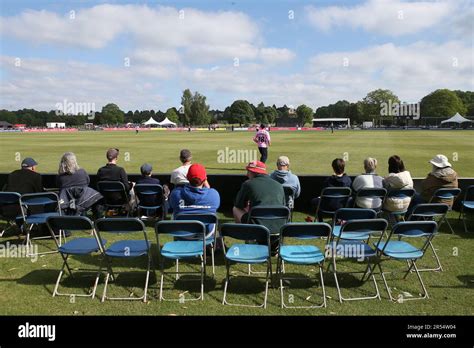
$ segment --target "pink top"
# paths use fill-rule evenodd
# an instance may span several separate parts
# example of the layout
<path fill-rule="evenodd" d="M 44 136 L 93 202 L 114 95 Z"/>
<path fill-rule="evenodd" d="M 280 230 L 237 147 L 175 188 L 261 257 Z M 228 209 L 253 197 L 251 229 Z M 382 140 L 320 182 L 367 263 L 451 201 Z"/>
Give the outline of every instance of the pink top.
<path fill-rule="evenodd" d="M 259 130 L 256 134 L 254 138 L 254 141 L 257 143 L 258 147 L 265 148 L 267 148 L 271 140 L 269 132 L 265 130 Z"/>

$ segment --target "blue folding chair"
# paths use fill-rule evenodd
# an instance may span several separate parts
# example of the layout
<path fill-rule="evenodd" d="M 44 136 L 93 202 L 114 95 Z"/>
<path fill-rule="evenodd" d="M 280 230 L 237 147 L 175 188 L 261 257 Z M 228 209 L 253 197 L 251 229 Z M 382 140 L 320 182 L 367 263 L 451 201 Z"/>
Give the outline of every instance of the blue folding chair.
<path fill-rule="evenodd" d="M 474 185 L 472 185 L 467 187 L 463 201 L 461 203 L 461 207 L 460 214 L 458 219 L 463 218 L 464 229 L 465 233 L 468 233 L 467 224 L 467 222 L 466 224 L 468 214 L 474 212 Z"/>
<path fill-rule="evenodd" d="M 217 234 L 218 219 L 216 214 L 210 213 L 180 213 L 173 218 L 176 220 L 195 220 L 200 221 L 205 224 L 206 228 L 206 246 L 209 246 L 211 250 L 212 274 L 215 275 L 215 253 Z M 179 261 L 180 260 L 176 259 L 176 266 L 177 272 L 179 272 L 178 265 Z"/>
<path fill-rule="evenodd" d="M 375 245 L 377 252 L 376 266 L 378 267 L 391 301 L 404 301 L 430 298 L 424 284 L 420 273 L 415 263 L 423 257 L 430 242 L 434 237 L 438 227 L 435 221 L 406 221 L 394 225 L 387 240 L 385 241 L 380 241 Z M 383 261 L 392 260 L 407 261 L 409 266 L 403 278 L 404 280 L 413 268 L 416 273 L 419 281 L 423 290 L 423 294 L 418 297 L 411 297 L 400 295 L 400 298 L 394 298 L 386 280 L 385 274 L 390 272 L 384 272 L 381 265 Z M 410 243 L 399 239 L 400 236 L 406 238 L 423 238 L 424 240 L 422 247 L 417 247 Z"/>
<path fill-rule="evenodd" d="M 13 192 L 0 192 L 0 219 L 5 221 L 6 225 L 0 233 L 0 237 L 2 237 L 6 231 L 16 226 L 16 220 L 19 215 L 22 215 L 21 196 L 19 193 Z"/>
<path fill-rule="evenodd" d="M 134 218 L 103 218 L 96 221 L 95 225 L 98 239 L 102 241 L 101 234 L 106 233 L 113 234 L 117 237 L 123 235 L 127 236 L 132 233 L 143 233 L 143 239 L 122 239 L 102 248 L 105 259 L 107 265 L 107 269 L 103 293 L 101 301 L 110 300 L 143 300 L 145 303 L 147 299 L 148 284 L 152 259 L 151 249 L 150 248 L 151 244 L 148 240 L 144 224 L 141 220 Z M 146 277 L 145 279 L 144 294 L 140 297 L 111 297 L 107 296 L 107 289 L 110 276 L 114 282 L 116 278 L 112 268 L 112 259 L 131 259 L 143 257 L 147 257 Z"/>
<path fill-rule="evenodd" d="M 416 205 L 411 214 L 408 218 L 408 221 L 435 221 L 438 226 L 438 230 L 448 211 L 449 211 L 449 207 L 447 204 L 439 203 L 428 203 Z M 442 265 L 432 242 L 429 238 L 428 243 L 436 260 L 437 266 L 436 268 L 423 268 L 417 270 L 419 271 L 443 271 Z"/>
<path fill-rule="evenodd" d="M 285 196 L 285 202 L 286 208 L 287 206 L 290 211 L 290 222 L 292 221 L 293 217 L 293 212 L 295 204 L 296 194 L 295 190 L 292 186 L 284 185 L 283 184 L 283 188 Z"/>
<path fill-rule="evenodd" d="M 342 225 L 351 220 L 355 220 L 374 219 L 377 217 L 377 212 L 371 209 L 353 208 L 341 208 L 336 211 L 333 219 L 332 226 L 332 232 L 330 236 L 331 241 L 335 237 L 339 237 L 341 231 Z"/>
<path fill-rule="evenodd" d="M 320 215 L 324 218 L 325 216 L 333 218 L 337 210 L 341 208 L 346 207 L 349 200 L 351 196 L 352 190 L 348 187 L 327 187 L 322 190 L 318 205 L 316 209 L 315 220 L 318 221 Z"/>
<path fill-rule="evenodd" d="M 431 198 L 429 203 L 435 203 L 441 200 L 447 201 L 446 200 L 452 201 L 451 202 L 451 204 L 448 204 L 448 212 L 452 210 L 452 206 L 457 198 L 461 192 L 461 189 L 457 188 L 441 188 L 437 190 L 436 190 Z M 452 234 L 454 234 L 454 231 L 452 227 L 447 218 L 447 215 L 445 215 L 438 225 L 438 229 L 439 229 L 445 220 Z"/>
<path fill-rule="evenodd" d="M 384 201 L 392 198 L 401 199 L 412 199 L 415 194 L 415 189 L 393 189 L 388 191 Z M 383 212 L 388 216 L 388 221 L 392 224 L 396 223 L 400 221 L 405 221 L 405 216 L 407 212 L 407 209 L 400 210 L 396 211 L 392 211 L 384 209 L 383 208 Z M 385 203 L 384 202 L 383 207 Z M 408 204 L 407 207 L 408 209 Z"/>
<path fill-rule="evenodd" d="M 63 260 L 62 266 L 58 276 L 52 296 L 68 296 L 72 298 L 77 297 L 90 297 L 94 299 L 98 283 L 102 270 L 101 264 L 96 270 L 88 269 L 73 269 L 76 271 L 93 272 L 97 272 L 92 291 L 88 294 L 60 293 L 58 289 L 65 269 L 69 273 L 70 277 L 74 277 L 72 270 L 68 263 L 69 256 L 80 256 L 91 255 L 95 253 L 101 252 L 101 248 L 105 245 L 106 241 L 102 240 L 100 244 L 94 228 L 93 222 L 86 217 L 78 216 L 51 216 L 46 219 L 46 224 L 56 244 L 57 249 Z M 74 233 L 66 243 L 60 245 L 55 236 L 66 230 Z M 81 232 L 89 237 L 78 237 Z"/>
<path fill-rule="evenodd" d="M 106 211 L 113 210 L 119 210 L 117 211 L 125 210 L 127 218 L 128 217 L 132 208 L 130 204 L 130 200 L 129 193 L 127 192 L 123 183 L 118 181 L 99 181 L 97 184 L 97 189 L 102 195 L 104 200 L 104 204 Z"/>
<path fill-rule="evenodd" d="M 166 211 L 164 203 L 165 201 L 163 187 L 158 184 L 136 184 L 134 187 L 134 191 L 138 202 L 137 203 L 138 217 L 142 219 L 141 217 L 145 217 L 145 219 L 160 220 L 166 219 Z M 161 212 L 160 216 L 157 218 L 157 212 Z"/>
<path fill-rule="evenodd" d="M 159 301 L 179 301 L 181 302 L 195 300 L 204 300 L 204 283 L 206 272 L 206 237 L 207 231 L 206 226 L 203 222 L 195 220 L 175 220 L 171 221 L 158 221 L 155 226 L 155 231 L 157 239 L 158 254 L 160 259 L 160 267 L 161 275 Z M 177 276 L 183 274 L 200 274 L 201 286 L 200 296 L 196 298 L 185 299 L 181 294 L 179 299 L 166 299 L 163 295 L 164 274 L 174 274 Z M 164 267 L 165 259 L 176 260 L 187 260 L 200 258 L 200 272 L 179 272 L 178 268 L 175 272 L 165 272 Z M 168 235 L 176 238 L 176 240 L 165 243 L 161 247 L 160 240 L 160 235 Z"/>
<path fill-rule="evenodd" d="M 377 202 L 378 206 L 371 208 L 372 209 L 376 211 L 378 213 L 382 210 L 383 204 L 383 202 L 387 194 L 387 190 L 384 188 L 363 188 L 356 192 L 355 198 L 353 202 L 354 202 L 354 206 L 355 208 L 359 208 L 358 204 L 357 206 L 357 201 L 361 198 L 370 199 L 374 201 L 372 202 Z"/>
<path fill-rule="evenodd" d="M 376 219 L 372 218 L 368 219 L 350 220 L 343 224 L 339 231 L 333 232 L 330 241 L 327 245 L 328 251 L 332 261 L 332 268 L 340 303 L 344 301 L 349 301 L 375 299 L 380 299 L 380 294 L 376 280 L 373 274 L 373 269 L 371 263 L 376 256 L 376 252 L 369 244 L 371 238 L 376 236 L 380 240 L 387 229 L 388 223 L 385 219 Z M 336 261 L 338 258 L 356 260 L 361 262 L 366 260 L 367 266 L 364 272 L 359 271 L 347 272 L 344 273 L 352 274 L 363 273 L 361 283 L 372 277 L 376 293 L 372 296 L 352 297 L 343 297 L 340 288 Z M 364 278 L 369 274 L 366 279 Z"/>
<path fill-rule="evenodd" d="M 26 235 L 27 256 L 34 256 L 52 253 L 56 253 L 57 250 L 42 252 L 30 253 L 30 249 L 33 250 L 33 245 L 32 240 L 49 239 L 49 236 L 36 237 L 32 238 L 31 236 L 31 232 L 34 226 L 40 226 L 46 224 L 46 219 L 51 216 L 61 216 L 61 212 L 58 194 L 51 192 L 43 192 L 41 193 L 23 194 L 20 200 L 22 208 L 21 211 L 22 216 L 18 218 L 23 221 L 22 230 Z M 59 233 L 59 245 L 61 245 L 63 237 L 66 241 L 65 231 L 64 233 Z"/>
<path fill-rule="evenodd" d="M 280 235 L 280 252 L 278 258 L 277 271 L 280 281 L 281 308 L 317 308 L 326 307 L 326 295 L 323 274 L 323 265 L 325 258 L 325 254 L 316 245 L 300 244 L 297 245 L 285 243 L 285 238 L 305 241 L 326 238 L 330 237 L 331 229 L 331 225 L 324 223 L 291 223 L 283 226 Z M 294 277 L 285 277 L 285 273 L 282 266 L 284 261 L 289 264 L 308 266 L 306 265 L 317 265 L 319 268 L 320 279 L 323 295 L 322 294 L 323 301 L 321 305 L 303 306 L 290 306 L 285 304 L 284 299 L 284 281 L 291 279 L 302 279 Z"/>
<path fill-rule="evenodd" d="M 270 230 L 264 226 L 260 225 L 239 224 L 233 223 L 226 223 L 221 226 L 222 248 L 224 255 L 226 267 L 226 277 L 222 304 L 235 306 L 248 307 L 266 308 L 269 282 L 272 276 L 271 257 Z M 227 301 L 227 291 L 231 276 L 230 273 L 230 268 L 232 264 L 245 264 L 249 265 L 256 264 L 266 264 L 265 291 L 263 305 L 252 305 L 232 303 Z M 239 240 L 239 241 L 260 240 L 258 241 L 267 240 L 266 245 L 256 244 L 250 244 L 238 243 L 226 248 L 225 241 L 227 237 Z"/>

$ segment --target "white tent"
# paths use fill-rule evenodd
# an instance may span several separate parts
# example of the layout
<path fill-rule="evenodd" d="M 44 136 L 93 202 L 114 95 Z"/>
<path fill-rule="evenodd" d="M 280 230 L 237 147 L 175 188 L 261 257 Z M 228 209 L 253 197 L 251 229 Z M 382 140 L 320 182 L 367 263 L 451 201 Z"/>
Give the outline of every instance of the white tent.
<path fill-rule="evenodd" d="M 142 124 L 146 125 L 159 125 L 161 124 L 152 118 L 154 117 L 150 117 L 150 119 Z"/>
<path fill-rule="evenodd" d="M 470 120 L 465 118 L 458 113 L 457 112 L 454 116 L 449 119 L 442 121 L 441 124 L 448 123 L 456 123 L 460 124 L 466 122 L 474 122 Z"/>
<path fill-rule="evenodd" d="M 175 123 L 171 121 L 166 117 L 163 121 L 159 122 L 158 124 L 163 127 L 176 127 L 176 123 Z"/>

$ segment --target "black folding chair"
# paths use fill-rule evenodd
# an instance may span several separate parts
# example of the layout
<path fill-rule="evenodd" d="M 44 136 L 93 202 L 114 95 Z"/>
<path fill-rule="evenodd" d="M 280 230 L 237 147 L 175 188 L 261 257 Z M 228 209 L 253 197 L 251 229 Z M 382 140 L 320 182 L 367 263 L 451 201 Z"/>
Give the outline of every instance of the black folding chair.
<path fill-rule="evenodd" d="M 163 220 L 166 218 L 166 210 L 164 204 L 165 201 L 163 187 L 158 184 L 137 184 L 134 186 L 134 190 L 137 200 L 137 204 L 138 216 L 140 219 Z M 157 215 L 158 211 L 160 213 L 158 217 Z"/>
<path fill-rule="evenodd" d="M 349 187 L 327 187 L 322 190 L 318 205 L 316 209 L 315 218 L 317 222 L 320 216 L 325 217 L 329 217 L 333 218 L 335 214 L 338 209 L 346 207 L 352 192 Z"/>
<path fill-rule="evenodd" d="M 22 216 L 21 199 L 21 194 L 14 192 L 0 192 L 0 219 L 5 221 L 6 225 L 0 233 L 1 238 L 5 232 L 16 226 L 17 217 Z"/>
<path fill-rule="evenodd" d="M 97 183 L 98 191 L 103 195 L 106 212 L 110 210 L 120 210 L 118 211 L 126 210 L 126 216 L 128 217 L 132 208 L 130 204 L 130 200 L 129 193 L 127 192 L 123 183 L 118 181 L 101 181 Z"/>
<path fill-rule="evenodd" d="M 356 192 L 355 198 L 354 201 L 354 207 L 357 208 L 366 208 L 364 207 L 360 207 L 357 205 L 357 201 L 361 198 L 366 199 L 370 199 L 374 201 L 372 202 L 378 202 L 378 205 L 372 208 L 370 208 L 374 210 L 378 213 L 382 210 L 383 204 L 383 202 L 386 196 L 387 192 L 388 191 L 384 188 L 363 188 Z"/>

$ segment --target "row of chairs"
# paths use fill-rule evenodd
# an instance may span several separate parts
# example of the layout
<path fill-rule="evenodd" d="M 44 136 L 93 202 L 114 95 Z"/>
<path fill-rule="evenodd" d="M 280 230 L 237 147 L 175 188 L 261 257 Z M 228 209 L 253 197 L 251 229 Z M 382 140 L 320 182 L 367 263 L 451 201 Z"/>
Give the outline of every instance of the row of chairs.
<path fill-rule="evenodd" d="M 437 230 L 437 224 L 433 221 L 410 221 L 397 223 L 386 237 L 388 222 L 384 219 L 377 218 L 377 214 L 374 210 L 344 208 L 337 212 L 337 217 L 345 220 L 334 220 L 333 226 L 326 223 L 288 223 L 283 225 L 279 232 L 280 249 L 277 258 L 277 275 L 280 281 L 281 303 L 282 308 L 292 307 L 284 303 L 284 284 L 287 279 L 285 272 L 285 264 L 306 265 L 319 266 L 320 282 L 323 291 L 322 304 L 308 307 L 312 308 L 326 306 L 326 299 L 323 272 L 323 264 L 328 255 L 332 260 L 331 265 L 340 301 L 376 298 L 380 299 L 380 294 L 375 277 L 375 268 L 378 268 L 391 300 L 396 300 L 390 291 L 381 264 L 384 259 L 406 260 L 409 266 L 405 277 L 412 271 L 416 272 L 423 290 L 423 298 L 428 298 L 428 293 L 415 262 L 423 257 Z M 146 235 L 144 224 L 139 219 L 129 218 L 100 219 L 94 224 L 85 217 L 47 217 L 47 224 L 53 236 L 60 234 L 60 230 L 92 232 L 92 237 L 77 237 L 62 245 L 56 244 L 64 262 L 56 283 L 53 295 L 75 295 L 58 293 L 58 287 L 65 269 L 72 274 L 66 259 L 71 255 L 83 255 L 98 252 L 103 256 L 102 261 L 106 262 L 106 276 L 102 300 L 123 298 L 113 298 L 106 295 L 109 278 L 115 279 L 111 260 L 115 258 L 133 258 L 147 255 L 148 259 L 144 292 L 143 296 L 135 299 L 146 301 L 150 270 L 152 260 L 149 240 Z M 172 221 L 160 221 L 156 223 L 155 228 L 161 275 L 159 297 L 160 301 L 166 300 L 163 295 L 164 275 L 182 273 L 165 271 L 164 263 L 166 259 L 174 261 L 200 258 L 201 293 L 199 297 L 187 300 L 204 300 L 204 279 L 206 275 L 206 246 L 216 242 L 215 231 L 211 236 L 207 225 L 217 223 L 217 218 L 212 214 L 191 214 Z M 269 284 L 272 278 L 270 230 L 262 225 L 226 223 L 221 226 L 220 232 L 226 265 L 226 277 L 224 287 L 223 304 L 234 305 L 243 305 L 227 302 L 227 291 L 231 277 L 230 266 L 237 263 L 250 265 L 266 264 L 264 303 L 256 307 L 266 307 Z M 368 297 L 351 298 L 342 296 L 336 263 L 340 257 L 367 261 L 367 267 L 362 276 L 362 281 L 372 278 L 376 291 L 375 295 Z M 107 246 L 107 241 L 101 237 L 105 233 L 125 233 L 143 231 L 143 240 L 121 240 Z M 423 247 L 417 247 L 405 241 L 399 240 L 403 237 L 420 237 L 424 239 Z M 91 294 L 82 296 L 94 297 L 101 272 L 103 268 L 101 261 Z M 326 244 L 322 252 L 319 246 L 307 243 L 315 239 L 326 239 Z M 172 236 L 175 240 L 162 244 L 159 237 L 165 234 Z M 226 247 L 226 238 L 241 241 Z M 288 239 L 303 240 L 303 244 L 286 243 Z M 447 206 L 442 204 L 432 204 L 432 206 L 444 206 L 447 211 Z M 375 237 L 377 242 L 370 243 L 370 239 Z M 259 240 L 259 244 L 248 242 Z"/>

